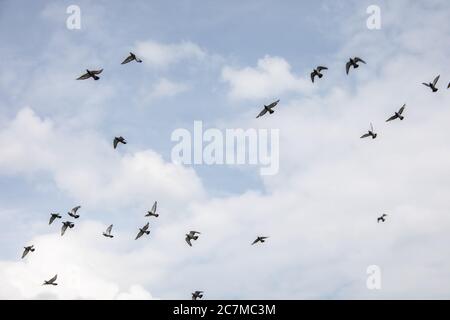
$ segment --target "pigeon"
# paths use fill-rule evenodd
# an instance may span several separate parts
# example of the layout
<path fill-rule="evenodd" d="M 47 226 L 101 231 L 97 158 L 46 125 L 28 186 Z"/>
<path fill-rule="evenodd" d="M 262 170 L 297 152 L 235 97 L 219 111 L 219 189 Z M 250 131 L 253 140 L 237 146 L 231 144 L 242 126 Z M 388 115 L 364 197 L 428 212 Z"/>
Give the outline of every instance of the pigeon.
<path fill-rule="evenodd" d="M 51 213 L 51 216 L 49 221 L 49 225 L 53 223 L 54 220 L 58 218 L 59 219 L 63 217 L 57 213 Z"/>
<path fill-rule="evenodd" d="M 112 238 L 115 236 L 111 235 L 111 231 L 113 226 L 112 224 L 105 230 L 107 231 L 103 232 L 103 234 L 105 237 Z"/>
<path fill-rule="evenodd" d="M 57 273 L 54 277 L 47 281 L 44 281 L 43 285 L 52 285 L 56 286 L 58 284 L 55 282 L 57 278 Z"/>
<path fill-rule="evenodd" d="M 380 221 L 385 222 L 385 218 L 387 217 L 387 214 L 383 214 L 383 215 L 377 218 L 377 222 L 379 223 Z"/>
<path fill-rule="evenodd" d="M 430 88 L 431 88 L 432 92 L 434 92 L 438 91 L 438 88 L 436 88 L 436 85 L 440 77 L 440 75 L 438 75 L 433 81 L 432 83 L 424 83 L 422 84 Z M 449 84 L 450 86 L 450 83 Z"/>
<path fill-rule="evenodd" d="M 359 138 L 366 138 L 370 136 L 371 137 L 373 138 L 371 139 L 375 139 L 377 137 L 377 133 L 374 133 L 374 131 L 372 123 L 371 122 L 370 127 L 371 127 L 366 134 L 363 135 Z"/>
<path fill-rule="evenodd" d="M 76 219 L 77 219 L 81 216 L 76 214 L 77 212 L 81 207 L 82 206 L 77 206 L 73 208 L 72 208 L 70 212 L 68 212 L 68 215 Z"/>
<path fill-rule="evenodd" d="M 151 233 L 150 232 L 148 229 L 149 227 L 149 223 L 147 223 L 143 228 L 139 228 L 140 231 L 138 233 L 135 239 L 136 240 L 142 236 L 142 235 L 147 234 L 147 235 Z"/>
<path fill-rule="evenodd" d="M 315 68 L 311 74 L 311 79 L 314 84 L 315 75 L 316 76 L 320 77 L 319 78 L 319 79 L 323 77 L 323 74 L 320 72 L 323 70 L 328 70 L 328 68 L 326 67 L 320 66 L 319 65 L 316 69 Z"/>
<path fill-rule="evenodd" d="M 63 236 L 66 231 L 68 227 L 71 228 L 75 227 L 74 226 L 74 223 L 73 223 L 69 221 L 66 221 L 62 223 L 63 225 L 61 229 L 61 236 Z"/>
<path fill-rule="evenodd" d="M 24 247 L 24 249 L 25 249 L 22 255 L 22 260 L 30 251 L 33 252 L 35 251 L 35 249 L 33 245 L 29 246 Z"/>
<path fill-rule="evenodd" d="M 157 205 L 157 201 L 155 201 L 150 211 L 149 210 L 145 216 L 148 217 L 146 216 L 151 216 L 158 217 L 159 215 L 160 214 L 156 214 Z"/>
<path fill-rule="evenodd" d="M 198 238 L 199 237 L 195 234 L 200 234 L 200 232 L 194 231 L 190 231 L 187 235 L 186 233 L 186 237 L 185 239 L 188 244 L 188 245 L 192 247 L 191 239 L 192 240 L 197 240 Z"/>
<path fill-rule="evenodd" d="M 203 296 L 203 291 L 196 291 L 192 293 L 192 300 L 194 300 L 201 299 Z"/>
<path fill-rule="evenodd" d="M 448 90 L 450 87 L 450 81 L 447 87 Z"/>
<path fill-rule="evenodd" d="M 259 242 L 264 243 L 268 237 L 263 236 L 259 236 L 253 241 L 252 245 L 253 245 Z"/>
<path fill-rule="evenodd" d="M 134 60 L 139 63 L 140 63 L 143 61 L 136 57 L 136 55 L 134 53 L 130 52 L 129 55 L 121 64 L 126 64 Z"/>
<path fill-rule="evenodd" d="M 366 64 L 366 62 L 360 58 L 358 57 L 353 57 L 355 58 L 350 58 L 348 62 L 346 64 L 346 72 L 348 76 L 349 71 L 351 66 L 355 67 L 353 68 L 355 69 L 359 67 L 358 62 L 362 62 L 362 63 Z"/>
<path fill-rule="evenodd" d="M 118 143 L 127 144 L 127 141 L 121 136 L 117 137 L 115 137 L 113 143 L 114 149 L 116 149 L 118 144 Z"/>
<path fill-rule="evenodd" d="M 88 79 L 92 77 L 94 80 L 98 80 L 100 79 L 97 75 L 101 73 L 103 70 L 104 69 L 96 70 L 89 70 L 87 69 L 85 74 L 84 74 L 75 80 L 84 80 Z"/>
<path fill-rule="evenodd" d="M 398 118 L 398 119 L 403 120 L 404 118 L 405 117 L 401 114 L 404 112 L 406 105 L 405 103 L 399 110 L 398 112 L 395 112 L 395 114 L 385 121 L 388 122 L 394 120 Z"/>
<path fill-rule="evenodd" d="M 270 115 L 271 114 L 275 112 L 272 109 L 278 104 L 280 100 L 279 99 L 268 105 L 269 106 L 264 105 L 264 108 L 259 114 L 256 118 L 263 117 L 261 116 L 265 115 L 268 111 Z"/>

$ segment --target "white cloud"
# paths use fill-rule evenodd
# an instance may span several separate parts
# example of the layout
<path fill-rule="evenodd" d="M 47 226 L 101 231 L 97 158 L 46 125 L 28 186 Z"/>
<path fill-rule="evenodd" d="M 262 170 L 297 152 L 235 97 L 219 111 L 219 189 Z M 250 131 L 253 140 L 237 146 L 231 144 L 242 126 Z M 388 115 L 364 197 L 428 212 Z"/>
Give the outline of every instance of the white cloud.
<path fill-rule="evenodd" d="M 176 63 L 186 60 L 194 59 L 195 60 L 203 60 L 206 56 L 206 52 L 196 44 L 188 41 L 184 41 L 179 43 L 169 44 L 164 44 L 149 40 L 149 41 L 138 42 L 136 46 L 136 54 L 143 58 L 144 64 L 154 67 L 159 67 L 163 68 Z"/>
<path fill-rule="evenodd" d="M 150 98 L 167 97 L 172 97 L 181 93 L 186 92 L 189 88 L 186 84 L 174 82 L 168 79 L 164 78 L 161 78 L 156 84 L 151 91 L 149 95 Z"/>
<path fill-rule="evenodd" d="M 236 99 L 252 99 L 269 98 L 281 95 L 286 92 L 298 92 L 309 91 L 312 87 L 307 79 L 299 77 L 292 73 L 290 65 L 285 59 L 278 57 L 265 56 L 264 58 L 258 60 L 256 68 L 250 67 L 241 68 L 241 69 L 228 66 L 223 67 L 222 72 L 222 79 L 230 84 L 230 97 Z"/>

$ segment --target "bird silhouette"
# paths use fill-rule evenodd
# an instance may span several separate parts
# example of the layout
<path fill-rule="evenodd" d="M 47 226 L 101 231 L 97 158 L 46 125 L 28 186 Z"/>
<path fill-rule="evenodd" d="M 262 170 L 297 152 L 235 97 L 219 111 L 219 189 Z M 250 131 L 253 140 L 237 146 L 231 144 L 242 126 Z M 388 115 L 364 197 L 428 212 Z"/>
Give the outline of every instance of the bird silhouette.
<path fill-rule="evenodd" d="M 353 57 L 355 58 L 350 58 L 348 62 L 346 64 L 346 72 L 348 76 L 350 69 L 350 67 L 354 67 L 352 68 L 357 69 L 359 67 L 358 62 L 360 62 L 366 64 L 366 62 L 360 58 L 358 57 Z"/>
<path fill-rule="evenodd" d="M 107 231 L 103 232 L 103 234 L 105 237 L 112 238 L 115 236 L 111 235 L 111 233 L 113 225 L 112 224 L 105 230 Z"/>
<path fill-rule="evenodd" d="M 200 232 L 196 231 L 190 231 L 186 236 L 185 241 L 186 241 L 188 245 L 192 247 L 191 239 L 192 240 L 197 240 L 199 236 L 195 234 L 201 234 Z"/>
<path fill-rule="evenodd" d="M 155 201 L 150 211 L 149 210 L 145 216 L 147 217 L 150 216 L 158 217 L 159 215 L 160 214 L 156 214 L 157 205 L 157 201 Z"/>
<path fill-rule="evenodd" d="M 280 100 L 279 99 L 275 101 L 268 105 L 264 105 L 264 109 L 260 112 L 256 118 L 263 117 L 261 116 L 265 115 L 268 111 L 270 115 L 271 114 L 274 113 L 273 108 L 278 104 Z"/>
<path fill-rule="evenodd" d="M 140 228 L 139 227 L 139 231 L 135 239 L 136 240 L 142 236 L 142 235 L 147 234 L 147 235 L 151 233 L 150 232 L 149 230 L 148 232 L 149 224 L 148 222 L 144 227 Z"/>
<path fill-rule="evenodd" d="M 385 220 L 387 216 L 387 214 L 383 214 L 383 215 L 377 218 L 377 219 L 378 224 L 381 220 L 381 222 L 385 222 Z"/>
<path fill-rule="evenodd" d="M 29 246 L 24 247 L 24 250 L 22 256 L 22 260 L 30 251 L 33 252 L 35 251 L 35 249 L 33 245 Z"/>
<path fill-rule="evenodd" d="M 73 223 L 69 221 L 66 221 L 62 223 L 63 225 L 61 229 L 61 235 L 62 237 L 65 233 L 67 229 L 68 228 L 72 228 L 74 227 L 74 223 Z"/>
<path fill-rule="evenodd" d="M 77 219 L 81 216 L 77 214 L 77 212 L 81 207 L 82 206 L 77 206 L 73 208 L 72 208 L 70 212 L 68 212 L 68 215 L 76 219 Z"/>
<path fill-rule="evenodd" d="M 58 284 L 55 282 L 57 278 L 57 273 L 54 277 L 49 280 L 44 281 L 43 285 L 51 285 L 55 286 Z"/>
<path fill-rule="evenodd" d="M 103 69 L 97 70 L 89 70 L 87 69 L 85 74 L 84 74 L 75 80 L 84 80 L 88 79 L 92 77 L 94 80 L 98 80 L 100 79 L 97 75 L 101 73 L 102 73 Z"/>
<path fill-rule="evenodd" d="M 430 88 L 431 88 L 432 92 L 434 92 L 438 91 L 438 87 L 437 89 L 436 85 L 440 77 L 440 75 L 439 75 L 432 81 L 434 82 L 426 83 L 421 83 L 424 85 Z M 450 83 L 449 84 L 450 86 Z"/>
<path fill-rule="evenodd" d="M 115 137 L 113 141 L 113 145 L 114 149 L 116 149 L 118 144 L 120 143 L 125 144 L 127 144 L 127 141 L 121 136 L 117 137 Z"/>
<path fill-rule="evenodd" d="M 140 63 L 143 61 L 136 57 L 136 55 L 134 53 L 130 52 L 129 55 L 121 64 L 126 64 L 134 60 L 139 63 Z"/>
<path fill-rule="evenodd" d="M 404 116 L 402 115 L 406 107 L 406 104 L 404 104 L 399 110 L 398 112 L 395 112 L 395 114 L 385 121 L 388 122 L 389 122 L 398 118 L 398 119 L 403 120 L 404 118 Z"/>
<path fill-rule="evenodd" d="M 253 241 L 252 245 L 253 245 L 259 242 L 264 243 L 268 237 L 264 236 L 259 236 Z"/>
<path fill-rule="evenodd" d="M 368 130 L 368 132 L 360 137 L 361 138 L 373 137 L 371 138 L 374 139 L 377 137 L 377 133 L 374 133 L 374 129 L 372 123 L 370 125 L 370 130 Z"/>
<path fill-rule="evenodd" d="M 51 213 L 51 216 L 49 221 L 49 225 L 53 223 L 54 220 L 58 218 L 59 219 L 63 217 L 57 213 Z"/>
<path fill-rule="evenodd" d="M 192 293 L 192 300 L 194 300 L 201 299 L 203 296 L 203 291 L 196 291 Z"/>
<path fill-rule="evenodd" d="M 315 68 L 311 74 L 311 79 L 314 84 L 314 80 L 317 75 L 319 78 L 319 79 L 323 77 L 323 74 L 320 72 L 323 70 L 328 70 L 328 68 L 323 66 L 318 66 L 316 69 Z"/>

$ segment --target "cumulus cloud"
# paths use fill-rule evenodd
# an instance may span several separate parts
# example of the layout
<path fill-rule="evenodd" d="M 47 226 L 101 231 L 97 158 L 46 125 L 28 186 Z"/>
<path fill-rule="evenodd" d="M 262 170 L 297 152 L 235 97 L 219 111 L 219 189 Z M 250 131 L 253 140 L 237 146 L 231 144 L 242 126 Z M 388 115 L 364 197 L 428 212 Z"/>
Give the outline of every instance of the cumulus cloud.
<path fill-rule="evenodd" d="M 228 83 L 230 87 L 229 97 L 236 99 L 253 99 L 268 98 L 288 92 L 300 92 L 310 90 L 311 86 L 307 80 L 296 75 L 291 72 L 291 68 L 288 62 L 281 57 L 274 57 L 266 55 L 264 58 L 258 60 L 256 67 L 251 67 L 237 68 L 228 66 L 224 66 L 222 70 L 222 79 Z"/>
<path fill-rule="evenodd" d="M 146 41 L 137 42 L 136 49 L 136 53 L 143 59 L 145 64 L 149 66 L 163 68 L 182 61 L 191 59 L 198 60 L 203 60 L 206 56 L 206 52 L 196 44 L 189 41 L 183 41 L 179 43 L 165 44 L 150 40 Z"/>
<path fill-rule="evenodd" d="M 168 97 L 172 97 L 181 93 L 186 92 L 189 88 L 186 84 L 174 82 L 168 79 L 164 78 L 161 78 L 155 85 L 152 89 L 149 95 L 150 98 Z"/>

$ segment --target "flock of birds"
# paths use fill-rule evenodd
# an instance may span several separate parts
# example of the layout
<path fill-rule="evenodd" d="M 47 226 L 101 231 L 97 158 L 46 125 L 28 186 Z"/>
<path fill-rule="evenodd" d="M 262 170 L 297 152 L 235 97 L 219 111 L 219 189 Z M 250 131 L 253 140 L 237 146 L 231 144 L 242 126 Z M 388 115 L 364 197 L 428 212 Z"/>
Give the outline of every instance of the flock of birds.
<path fill-rule="evenodd" d="M 85 73 L 75 80 L 86 80 L 92 78 L 96 81 L 100 79 L 99 75 L 104 69 L 94 70 L 87 69 Z M 348 59 L 350 60 L 346 64 L 346 74 L 348 75 L 351 68 L 358 69 L 360 63 L 367 64 L 364 60 L 358 57 Z M 258 114 L 256 118 L 262 117 L 267 113 L 274 114 L 274 109 L 280 101 L 279 99 L 267 105 L 264 105 L 263 110 Z M 189 231 L 185 236 L 185 242 L 192 248 L 192 241 L 196 241 L 201 233 L 197 231 Z M 318 66 L 310 74 L 313 84 L 316 77 L 323 78 L 323 70 L 328 70 L 328 68 L 323 66 Z M 398 119 L 403 121 L 406 104 L 385 121 L 388 122 Z M 144 235 L 150 235 L 150 226 L 148 221 L 137 233 L 135 240 L 139 239 Z M 129 54 L 121 64 L 126 64 L 133 61 L 139 63 L 143 62 L 134 53 L 130 52 Z M 61 233 L 62 237 L 68 229 L 74 228 L 75 224 L 68 220 L 62 222 Z M 431 82 L 422 84 L 428 87 L 434 92 L 438 91 L 437 84 L 440 77 L 439 75 Z M 156 200 L 151 208 L 144 217 L 160 217 L 157 213 L 157 201 Z M 371 122 L 370 127 L 367 133 L 363 134 L 360 138 L 365 138 L 370 137 L 375 140 L 377 135 Z M 77 220 L 80 216 L 78 212 L 82 206 L 76 206 L 70 210 L 67 215 Z M 114 137 L 113 144 L 113 148 L 116 149 L 120 143 L 125 145 L 127 142 L 123 136 Z M 24 247 L 22 259 L 26 257 L 31 252 L 35 251 L 34 245 Z M 50 213 L 49 226 L 57 219 L 63 218 L 59 213 Z M 102 234 L 107 238 L 113 238 L 112 230 L 113 226 L 112 223 Z M 43 285 L 49 285 L 56 286 L 57 274 L 50 279 L 44 281 Z M 196 291 L 191 294 L 193 300 L 202 299 L 204 291 Z M 250 244 L 264 243 L 269 238 L 266 236 L 259 236 Z M 387 214 L 384 214 L 377 218 L 377 222 L 385 222 Z M 450 82 L 446 88 L 450 89 Z"/>

